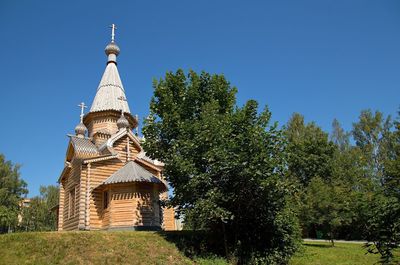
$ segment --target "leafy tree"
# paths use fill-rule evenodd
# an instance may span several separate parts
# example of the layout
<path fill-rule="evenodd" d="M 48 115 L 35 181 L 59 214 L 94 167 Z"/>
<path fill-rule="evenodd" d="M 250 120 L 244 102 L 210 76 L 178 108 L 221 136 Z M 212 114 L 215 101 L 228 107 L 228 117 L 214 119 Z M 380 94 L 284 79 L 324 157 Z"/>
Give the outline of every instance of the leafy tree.
<path fill-rule="evenodd" d="M 350 139 L 351 133 L 347 132 L 341 127 L 339 122 L 335 119 L 332 125 L 331 141 L 334 142 L 337 147 L 333 157 L 332 167 L 333 169 L 333 180 L 332 184 L 343 188 L 347 191 L 344 196 L 351 199 L 348 203 L 347 208 L 353 213 L 351 222 L 343 223 L 337 230 L 336 234 L 338 238 L 353 239 L 362 239 L 365 230 L 364 219 L 364 206 L 369 202 L 374 190 L 374 185 L 370 178 L 365 178 L 367 165 L 365 159 L 363 159 L 363 152 L 359 147 L 350 145 Z"/>
<path fill-rule="evenodd" d="M 353 218 L 351 190 L 347 186 L 340 183 L 326 183 L 321 178 L 317 177 L 311 180 L 308 186 L 303 199 L 302 210 L 303 220 L 306 220 L 308 225 L 313 225 L 325 232 L 326 235 L 334 247 L 334 240 L 337 236 L 338 229 L 343 226 L 350 224 Z"/>
<path fill-rule="evenodd" d="M 0 154 L 0 233 L 3 233 L 15 230 L 18 224 L 18 216 L 22 199 L 28 192 L 26 183 L 20 178 L 19 165 L 15 165 L 10 161 L 6 161 L 4 155 Z"/>
<path fill-rule="evenodd" d="M 389 147 L 391 147 L 388 157 L 384 164 L 384 169 L 385 183 L 384 187 L 387 195 L 395 197 L 400 199 L 400 111 L 397 119 L 394 123 L 395 127 L 395 131 L 391 135 Z"/>
<path fill-rule="evenodd" d="M 394 197 L 388 197 L 381 194 L 383 193 L 377 193 L 365 207 L 365 236 L 369 243 L 366 244 L 370 253 L 381 254 L 381 264 L 398 264 L 399 260 L 395 258 L 393 251 L 399 247 L 400 241 L 400 202 L 398 198 Z"/>
<path fill-rule="evenodd" d="M 393 251 L 399 248 L 400 242 L 400 111 L 399 113 L 399 117 L 395 123 L 395 130 L 391 138 L 391 144 L 392 148 L 387 159 L 384 162 L 383 177 L 384 175 L 383 189 L 376 194 L 368 205 L 365 210 L 366 215 L 365 219 L 366 227 L 366 236 L 368 241 L 373 243 L 377 251 L 368 243 L 370 253 L 380 253 L 382 263 L 387 264 L 398 264 L 399 260 L 396 260 Z"/>
<path fill-rule="evenodd" d="M 210 75 L 203 72 L 200 76 L 192 71 L 186 77 L 181 69 L 174 73 L 167 73 L 166 78 L 154 83 L 154 94 L 150 107 L 150 115 L 143 130 L 146 138 L 144 148 L 149 155 L 165 162 L 165 176 L 175 191 L 170 203 L 178 208 L 178 212 L 189 218 L 193 228 L 205 229 L 223 238 L 226 253 L 236 256 L 240 262 L 252 261 L 272 264 L 286 262 L 298 247 L 298 233 L 297 222 L 287 203 L 289 188 L 284 181 L 285 161 L 284 139 L 276 124 L 270 124 L 271 114 L 267 108 L 259 115 L 257 102 L 250 100 L 241 108 L 235 106 L 236 88 L 231 87 L 223 75 Z"/>
<path fill-rule="evenodd" d="M 374 114 L 371 110 L 363 110 L 359 117 L 359 121 L 353 124 L 353 128 L 352 133 L 357 147 L 359 147 L 363 154 L 363 158 L 367 165 L 367 177 L 373 180 L 377 186 L 383 185 L 385 181 L 384 176 L 384 163 L 389 157 L 389 155 L 393 147 L 392 145 L 391 132 L 392 125 L 391 116 L 386 117 L 380 112 L 376 110 Z"/>
<path fill-rule="evenodd" d="M 336 119 L 334 119 L 332 125 L 332 132 L 330 136 L 330 140 L 338 147 L 340 151 L 348 150 L 350 147 L 350 137 L 351 133 L 346 132 L 341 126 L 338 120 Z"/>
<path fill-rule="evenodd" d="M 330 137 L 314 123 L 305 124 L 303 116 L 295 113 L 288 123 L 285 134 L 288 140 L 289 160 L 288 159 L 289 176 L 297 186 L 297 191 L 293 196 L 297 206 L 302 227 L 305 236 L 317 236 L 318 231 L 323 231 L 330 239 L 344 237 L 348 239 L 352 237 L 360 238 L 364 229 L 361 215 L 359 215 L 365 198 L 364 192 L 371 189 L 371 183 L 364 178 L 365 166 L 361 150 L 350 145 L 350 134 L 341 127 L 339 122 L 335 119 L 332 124 L 333 128 Z"/>
<path fill-rule="evenodd" d="M 332 158 L 336 148 L 333 143 L 329 141 L 327 132 L 326 133 L 314 123 L 305 124 L 303 116 L 295 112 L 289 121 L 285 132 L 288 142 L 288 151 L 289 155 L 288 164 L 288 176 L 293 179 L 299 181 L 302 185 L 307 186 L 310 181 L 315 177 L 319 177 L 328 180 L 332 178 Z"/>
<path fill-rule="evenodd" d="M 59 190 L 57 186 L 50 185 L 48 186 L 40 186 L 40 195 L 35 197 L 31 199 L 28 207 L 24 207 L 22 211 L 22 216 L 21 229 L 25 231 L 46 231 L 55 230 L 56 228 L 57 217 L 55 211 L 53 211 L 53 207 L 57 205 L 58 203 Z"/>

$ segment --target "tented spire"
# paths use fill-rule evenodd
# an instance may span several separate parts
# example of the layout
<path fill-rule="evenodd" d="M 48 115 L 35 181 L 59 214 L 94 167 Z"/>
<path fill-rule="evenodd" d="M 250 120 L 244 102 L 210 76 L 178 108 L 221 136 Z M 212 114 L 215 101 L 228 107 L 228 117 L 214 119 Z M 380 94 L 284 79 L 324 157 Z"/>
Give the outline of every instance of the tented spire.
<path fill-rule="evenodd" d="M 105 47 L 105 52 L 108 57 L 107 65 L 97 90 L 97 92 L 91 107 L 90 112 L 95 112 L 109 110 L 123 111 L 125 113 L 130 113 L 130 109 L 126 100 L 125 92 L 120 78 L 116 63 L 116 59 L 120 52 L 120 50 L 114 40 L 115 36 L 114 30 L 117 29 L 113 23 L 112 30 L 112 41 Z M 119 98 L 124 98 L 124 101 L 119 100 Z"/>

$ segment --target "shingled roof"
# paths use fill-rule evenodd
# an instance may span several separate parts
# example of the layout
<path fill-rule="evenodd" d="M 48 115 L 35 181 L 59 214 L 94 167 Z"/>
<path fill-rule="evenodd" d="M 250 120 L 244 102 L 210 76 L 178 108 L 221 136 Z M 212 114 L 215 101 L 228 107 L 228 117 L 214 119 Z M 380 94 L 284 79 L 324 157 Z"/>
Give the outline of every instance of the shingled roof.
<path fill-rule="evenodd" d="M 131 113 L 126 99 L 125 93 L 116 64 L 116 58 L 119 53 L 119 47 L 113 42 L 106 47 L 106 53 L 109 56 L 107 65 L 99 85 L 94 99 L 91 107 L 90 112 L 94 112 L 110 110 L 114 110 L 119 111 L 123 110 L 124 113 Z"/>
<path fill-rule="evenodd" d="M 112 63 L 108 63 L 99 85 L 94 99 L 91 107 L 90 112 L 104 111 L 107 110 L 115 110 L 120 111 L 121 109 L 126 113 L 130 113 L 130 109 L 126 100 L 125 93 L 118 71 L 116 64 L 111 62 Z"/>
<path fill-rule="evenodd" d="M 92 143 L 90 139 L 73 136 L 70 136 L 71 142 L 74 148 L 76 154 L 80 157 L 90 157 L 97 156 L 100 154 L 96 146 Z"/>
<path fill-rule="evenodd" d="M 124 166 L 114 173 L 101 184 L 102 185 L 121 183 L 139 182 L 143 182 L 159 184 L 161 186 L 161 190 L 163 191 L 167 190 L 165 183 L 144 168 L 134 161 L 130 161 L 124 165 Z"/>

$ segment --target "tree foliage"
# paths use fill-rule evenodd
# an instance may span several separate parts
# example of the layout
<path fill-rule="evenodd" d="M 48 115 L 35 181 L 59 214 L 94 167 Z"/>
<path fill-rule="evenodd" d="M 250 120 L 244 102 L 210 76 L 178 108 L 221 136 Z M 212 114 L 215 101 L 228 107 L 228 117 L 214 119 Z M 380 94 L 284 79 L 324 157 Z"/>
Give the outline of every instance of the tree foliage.
<path fill-rule="evenodd" d="M 288 163 L 288 176 L 305 186 L 315 177 L 319 177 L 325 180 L 331 179 L 332 175 L 332 159 L 335 151 L 335 147 L 333 143 L 329 141 L 328 136 L 323 130 L 314 123 L 304 124 L 304 118 L 301 114 L 295 113 L 288 122 L 285 133 L 288 143 L 288 152 L 289 156 Z"/>
<path fill-rule="evenodd" d="M 22 209 L 22 221 L 20 225 L 20 229 L 24 231 L 47 231 L 56 230 L 57 217 L 53 207 L 58 204 L 59 190 L 57 186 L 50 185 L 48 186 L 40 186 L 40 195 L 34 197 L 30 200 L 30 204 Z"/>
<path fill-rule="evenodd" d="M 259 114 L 257 101 L 250 100 L 242 107 L 236 107 L 235 100 L 236 89 L 231 86 L 222 75 L 210 75 L 203 72 L 200 76 L 191 70 L 187 76 L 180 69 L 176 73 L 168 73 L 164 79 L 154 83 L 154 96 L 151 102 L 150 114 L 143 131 L 146 138 L 144 145 L 147 154 L 165 162 L 165 176 L 175 191 L 170 203 L 182 213 L 193 228 L 204 229 L 220 235 L 224 239 L 226 252 L 237 257 L 242 262 L 252 260 L 271 264 L 275 262 L 280 263 L 287 261 L 297 248 L 298 238 L 297 222 L 287 203 L 287 197 L 290 191 L 284 180 L 285 162 L 285 143 L 281 131 L 277 128 L 277 124 L 270 124 L 271 114 L 267 108 Z"/>
<path fill-rule="evenodd" d="M 353 124 L 353 128 L 352 133 L 357 147 L 359 147 L 362 152 L 364 161 L 366 162 L 368 171 L 366 177 L 372 179 L 378 184 L 384 184 L 385 181 L 384 176 L 384 162 L 387 160 L 392 149 L 391 132 L 392 124 L 391 117 L 389 116 L 385 118 L 381 112 L 377 111 L 374 113 L 370 110 L 363 110 L 359 117 L 359 121 Z"/>
<path fill-rule="evenodd" d="M 13 164 L 11 161 L 6 161 L 4 155 L 0 154 L 0 233 L 3 233 L 15 230 L 18 224 L 18 215 L 20 210 L 20 206 L 23 198 L 28 192 L 26 183 L 21 179 L 19 170 L 21 166 Z"/>
<path fill-rule="evenodd" d="M 324 233 L 331 242 L 333 247 L 334 241 L 338 235 L 338 229 L 343 226 L 350 224 L 354 217 L 353 206 L 352 207 L 353 199 L 349 187 L 340 183 L 327 183 L 317 176 L 316 178 L 312 179 L 304 194 L 301 215 L 306 225 L 316 226 L 316 228 L 324 232 Z"/>
<path fill-rule="evenodd" d="M 250 100 L 242 107 L 237 107 L 235 100 L 236 89 L 221 75 L 197 74 L 191 71 L 187 76 L 180 69 L 175 73 L 167 73 L 166 78 L 154 82 L 154 94 L 144 132 L 146 139 L 144 146 L 149 155 L 166 163 L 165 174 L 175 192 L 169 203 L 185 216 L 186 228 L 211 231 L 225 242 L 225 251 L 239 258 L 240 262 L 249 261 L 272 264 L 286 262 L 296 248 L 297 226 L 296 213 L 305 234 L 320 231 L 333 242 L 334 238 L 357 239 L 366 239 L 373 243 L 377 252 L 381 254 L 383 263 L 393 262 L 393 250 L 399 246 L 400 208 L 400 124 L 398 120 L 393 123 L 390 116 L 386 117 L 379 111 L 363 110 L 350 132 L 346 132 L 335 118 L 330 136 L 313 122 L 305 123 L 303 115 L 294 113 L 283 131 L 271 122 L 271 112 L 266 108 L 259 114 L 257 102 Z"/>
<path fill-rule="evenodd" d="M 382 257 L 382 263 L 388 264 L 394 261 L 393 249 L 398 248 L 400 240 L 400 197 L 399 164 L 400 144 L 399 121 L 394 121 L 395 131 L 390 116 L 386 117 L 379 111 L 363 110 L 360 115 L 358 121 L 354 123 L 351 134 L 342 129 L 338 121 L 334 120 L 330 140 L 327 140 L 325 133 L 313 123 L 305 125 L 303 117 L 299 114 L 294 114 L 287 127 L 286 134 L 288 141 L 289 157 L 288 164 L 290 177 L 299 182 L 297 196 L 300 220 L 304 231 L 316 230 L 324 231 L 324 235 L 330 238 L 344 237 L 348 239 L 365 239 L 369 241 L 369 252 L 380 253 Z M 351 137 L 352 135 L 355 145 L 352 145 Z"/>
<path fill-rule="evenodd" d="M 400 111 L 399 116 L 395 123 L 395 129 L 393 133 L 386 132 L 386 139 L 379 141 L 384 143 L 387 149 L 384 149 L 385 154 L 377 157 L 384 157 L 382 174 L 383 184 L 382 189 L 378 191 L 372 199 L 366 211 L 366 237 L 368 241 L 373 242 L 377 252 L 381 254 L 383 264 L 398 264 L 399 260 L 396 260 L 392 250 L 398 249 L 400 245 Z M 374 249 L 370 246 L 369 250 L 374 253 Z"/>

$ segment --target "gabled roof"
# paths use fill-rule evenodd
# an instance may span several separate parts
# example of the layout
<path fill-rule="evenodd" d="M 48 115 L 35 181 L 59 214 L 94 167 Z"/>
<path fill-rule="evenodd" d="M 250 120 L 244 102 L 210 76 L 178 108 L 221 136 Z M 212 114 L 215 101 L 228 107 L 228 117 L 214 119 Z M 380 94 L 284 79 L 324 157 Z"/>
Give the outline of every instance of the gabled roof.
<path fill-rule="evenodd" d="M 83 138 L 71 135 L 70 136 L 70 142 L 74 149 L 74 151 L 77 157 L 81 158 L 85 158 L 92 157 L 100 155 L 100 153 L 97 148 L 91 141 L 91 140 L 87 138 Z"/>
<path fill-rule="evenodd" d="M 117 67 L 115 62 L 109 62 L 107 65 L 99 85 L 94 99 L 91 107 L 90 112 L 95 112 L 109 110 L 114 110 L 119 111 L 123 110 L 124 113 L 130 113 L 130 109 L 126 100 L 125 92 L 121 81 Z"/>
<path fill-rule="evenodd" d="M 101 184 L 102 185 L 121 183 L 143 182 L 159 184 L 162 191 L 168 190 L 165 183 L 134 161 L 130 161 L 124 165 L 124 166 L 114 173 Z"/>
<path fill-rule="evenodd" d="M 71 164 L 68 162 L 66 162 L 64 167 L 58 179 L 58 183 L 60 183 L 64 176 L 65 176 L 70 172 L 71 168 Z"/>
<path fill-rule="evenodd" d="M 139 158 L 148 162 L 156 166 L 161 167 L 165 166 L 165 164 L 156 159 L 153 159 L 147 156 L 146 153 L 147 152 L 141 151 L 142 152 L 138 153 L 137 158 Z"/>
<path fill-rule="evenodd" d="M 130 130 L 122 129 L 113 135 L 105 142 L 99 147 L 99 151 L 102 153 L 107 153 L 107 151 L 111 154 L 116 154 L 115 150 L 113 148 L 114 143 L 118 140 L 125 136 L 128 136 L 133 142 L 136 147 L 138 147 L 139 151 L 142 151 L 142 148 L 140 144 L 139 140 Z"/>

